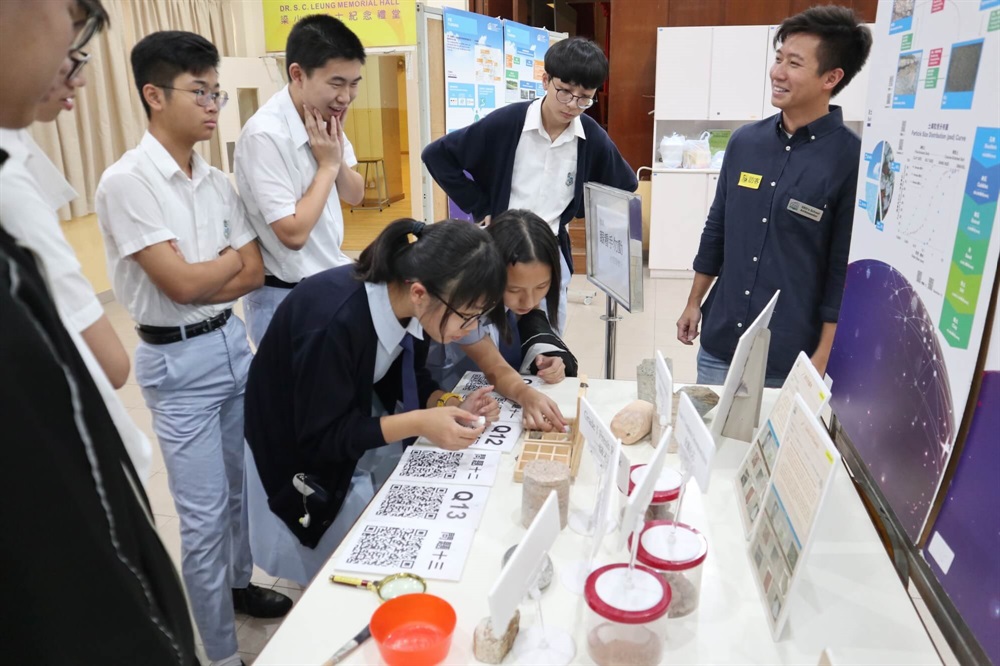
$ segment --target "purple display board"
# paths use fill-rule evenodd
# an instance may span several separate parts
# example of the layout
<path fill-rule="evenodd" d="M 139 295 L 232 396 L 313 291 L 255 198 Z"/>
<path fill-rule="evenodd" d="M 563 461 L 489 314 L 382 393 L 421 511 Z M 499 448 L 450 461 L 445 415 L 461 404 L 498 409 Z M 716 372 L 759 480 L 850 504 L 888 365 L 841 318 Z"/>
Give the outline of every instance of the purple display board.
<path fill-rule="evenodd" d="M 1000 664 L 1000 369 L 984 373 L 971 427 L 962 449 L 957 468 L 923 554 L 940 583 L 993 663 Z"/>
<path fill-rule="evenodd" d="M 932 315 L 906 277 L 883 261 L 863 260 L 849 265 L 836 339 L 827 371 L 834 380 L 831 403 L 837 417 L 912 541 L 917 541 L 948 462 L 957 427 L 948 372 Z"/>

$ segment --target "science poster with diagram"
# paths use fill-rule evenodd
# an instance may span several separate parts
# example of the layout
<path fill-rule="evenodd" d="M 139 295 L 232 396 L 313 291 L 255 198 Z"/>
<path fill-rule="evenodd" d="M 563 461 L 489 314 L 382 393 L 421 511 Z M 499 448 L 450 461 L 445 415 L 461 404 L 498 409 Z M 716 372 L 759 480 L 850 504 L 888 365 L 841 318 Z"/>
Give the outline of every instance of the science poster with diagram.
<path fill-rule="evenodd" d="M 835 384 L 832 407 L 911 540 L 918 543 L 947 469 L 969 401 L 997 270 L 1000 233 L 996 228 L 1000 173 L 1000 0 L 880 0 L 869 68 L 868 112 L 863 134 L 851 250 L 842 307 L 828 371 Z"/>
<path fill-rule="evenodd" d="M 544 57 L 549 47 L 550 37 L 547 30 L 527 26 L 511 21 L 504 21 L 504 57 L 505 71 L 504 92 L 506 104 L 532 100 L 545 95 L 542 79 L 544 72 Z"/>
<path fill-rule="evenodd" d="M 470 125 L 504 104 L 503 89 L 503 20 L 446 7 L 443 12 L 444 26 L 444 48 L 446 111 L 446 133 Z"/>

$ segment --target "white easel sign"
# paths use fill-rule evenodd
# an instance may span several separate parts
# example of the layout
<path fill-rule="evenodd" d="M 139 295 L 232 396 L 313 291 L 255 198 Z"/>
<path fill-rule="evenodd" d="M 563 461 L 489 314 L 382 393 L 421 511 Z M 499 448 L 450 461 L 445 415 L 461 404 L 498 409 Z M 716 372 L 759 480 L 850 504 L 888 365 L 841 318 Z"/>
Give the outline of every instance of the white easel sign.
<path fill-rule="evenodd" d="M 699 415 L 688 394 L 681 393 L 676 421 L 675 432 L 683 469 L 689 474 L 694 477 L 703 493 L 708 492 L 711 473 L 711 466 L 716 450 L 715 443 L 711 433 Z"/>
<path fill-rule="evenodd" d="M 656 405 L 656 413 L 661 429 L 671 423 L 673 404 L 673 384 L 672 375 L 661 352 L 657 350 L 655 356 L 654 374 Z"/>
<path fill-rule="evenodd" d="M 816 522 L 839 464 L 840 456 L 826 432 L 801 396 L 796 395 L 783 440 L 766 493 L 763 516 L 759 519 L 750 539 L 747 553 L 774 640 L 779 639 L 789 615 L 789 602 L 813 533 Z"/>
<path fill-rule="evenodd" d="M 780 294 L 779 289 L 758 316 L 741 335 L 728 371 L 711 430 L 713 436 L 720 440 L 725 437 L 749 442 L 758 422 L 763 392 L 770 339 L 770 331 L 768 327 Z"/>
<path fill-rule="evenodd" d="M 586 441 L 587 449 L 592 455 L 599 470 L 603 471 L 606 467 L 611 458 L 617 438 L 613 434 L 610 429 L 597 414 L 585 396 L 580 398 L 580 406 L 579 423 L 580 431 Z"/>

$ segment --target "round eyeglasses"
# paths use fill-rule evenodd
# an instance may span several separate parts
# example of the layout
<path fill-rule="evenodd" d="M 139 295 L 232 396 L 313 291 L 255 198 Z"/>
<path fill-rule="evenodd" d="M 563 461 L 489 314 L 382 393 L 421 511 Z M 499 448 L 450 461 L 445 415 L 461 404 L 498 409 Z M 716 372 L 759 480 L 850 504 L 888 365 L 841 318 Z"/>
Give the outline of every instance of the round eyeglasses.
<path fill-rule="evenodd" d="M 229 100 L 229 96 L 227 92 L 223 91 L 209 92 L 203 88 L 192 90 L 163 85 L 156 86 L 165 89 L 181 91 L 194 94 L 196 102 L 199 106 L 207 108 L 210 104 L 214 104 L 219 112 L 225 107 Z"/>
<path fill-rule="evenodd" d="M 555 96 L 558 101 L 563 104 L 569 104 L 575 101 L 576 106 L 581 109 L 589 109 L 596 101 L 591 97 L 575 95 L 569 90 L 555 87 Z"/>

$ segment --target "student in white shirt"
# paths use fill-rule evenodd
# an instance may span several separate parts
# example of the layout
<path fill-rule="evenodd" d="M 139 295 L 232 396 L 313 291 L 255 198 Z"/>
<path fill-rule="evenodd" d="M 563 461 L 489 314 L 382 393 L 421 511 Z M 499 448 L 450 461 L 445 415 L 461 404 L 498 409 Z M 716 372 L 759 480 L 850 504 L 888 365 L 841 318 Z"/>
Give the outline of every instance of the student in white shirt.
<path fill-rule="evenodd" d="M 285 49 L 289 84 L 261 107 L 245 125 L 235 149 L 234 168 L 238 187 L 250 221 L 260 239 L 265 271 L 265 285 L 243 298 L 251 340 L 257 348 L 278 304 L 298 282 L 320 271 L 351 263 L 341 249 L 344 223 L 339 199 L 354 205 L 364 198 L 364 180 L 352 167 L 358 164 L 354 149 L 342 130 L 349 106 L 357 94 L 366 53 L 358 37 L 340 21 L 327 15 L 314 15 L 303 18 L 291 29 Z"/>
<path fill-rule="evenodd" d="M 73 340 L 80 343 L 78 351 L 90 371 L 140 479 L 145 483 L 149 477 L 152 456 L 150 443 L 128 414 L 115 390 L 126 383 L 129 370 L 128 355 L 103 310 L 72 249 L 62 232 L 56 210 L 78 195 L 35 143 L 26 129 L 0 128 L 0 148 L 11 156 L 0 176 L 0 215 L 5 221 L 5 228 L 18 242 L 37 256 L 64 325 L 73 332 Z M 90 60 L 87 54 L 78 49 L 71 52 L 60 69 L 52 86 L 37 108 L 36 121 L 52 122 L 63 109 L 72 110 L 75 90 L 86 84 L 81 69 Z M 91 4 L 93 15 L 100 21 L 99 30 L 107 23 L 107 15 L 100 5 Z"/>
<path fill-rule="evenodd" d="M 181 524 L 182 572 L 208 659 L 217 664 L 239 664 L 233 609 L 259 617 L 278 617 L 288 612 L 292 602 L 285 596 L 250 584 L 252 566 L 243 501 L 243 398 L 251 355 L 244 325 L 230 309 L 237 298 L 262 284 L 261 256 L 239 199 L 225 175 L 194 152 L 195 143 L 210 139 L 228 95 L 219 89 L 218 52 L 212 44 L 194 33 L 166 31 L 145 36 L 130 53 L 134 76 L 150 125 L 140 144 L 103 173 L 95 201 L 116 296 L 135 320 L 140 340 L 134 367 L 166 464 L 170 488 Z"/>
<path fill-rule="evenodd" d="M 8 153 L 13 161 L 23 165 L 31 179 L 22 183 L 38 196 L 3 198 L 4 216 L 15 226 L 21 219 L 28 223 L 8 229 L 19 241 L 42 258 L 60 314 L 67 326 L 80 333 L 114 388 L 119 388 L 125 384 L 129 373 L 129 358 L 82 269 L 60 226 L 57 211 L 78 196 L 62 174 L 36 144 L 26 129 L 0 129 L 0 147 Z M 91 58 L 87 53 L 77 49 L 69 55 L 49 91 L 37 107 L 36 122 L 53 122 L 61 111 L 73 109 L 75 91 L 87 84 L 82 70 Z M 41 200 L 47 210 L 33 210 L 30 215 L 16 209 Z"/>

